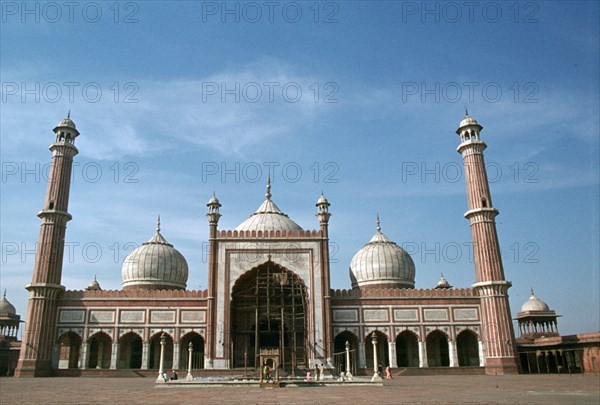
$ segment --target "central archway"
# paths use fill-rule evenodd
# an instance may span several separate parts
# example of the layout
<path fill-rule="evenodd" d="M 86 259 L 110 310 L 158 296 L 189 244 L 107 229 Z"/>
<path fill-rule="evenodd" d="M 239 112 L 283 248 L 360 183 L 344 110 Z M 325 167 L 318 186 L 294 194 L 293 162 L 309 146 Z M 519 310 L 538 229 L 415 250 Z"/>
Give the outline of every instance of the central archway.
<path fill-rule="evenodd" d="M 289 369 L 307 366 L 307 318 L 306 313 L 307 291 L 302 279 L 294 273 L 271 261 L 267 262 L 245 273 L 237 280 L 232 289 L 231 311 L 232 367 L 258 367 L 260 349 L 279 349 L 282 368 Z"/>

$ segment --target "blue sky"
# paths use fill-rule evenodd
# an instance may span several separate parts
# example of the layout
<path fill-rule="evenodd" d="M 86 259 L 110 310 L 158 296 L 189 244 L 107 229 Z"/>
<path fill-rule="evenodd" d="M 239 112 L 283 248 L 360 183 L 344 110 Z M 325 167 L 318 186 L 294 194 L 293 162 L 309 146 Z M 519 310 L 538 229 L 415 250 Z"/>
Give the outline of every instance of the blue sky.
<path fill-rule="evenodd" d="M 95 275 L 104 289 L 120 289 L 120 265 L 129 250 L 152 237 L 157 214 L 161 214 L 163 235 L 186 256 L 190 269 L 188 289 L 206 288 L 207 202 L 214 190 L 223 205 L 220 229 L 233 229 L 262 203 L 269 166 L 273 177 L 273 201 L 305 229 L 318 228 L 314 205 L 322 190 L 331 203 L 332 288 L 350 288 L 348 267 L 352 257 L 374 234 L 376 213 L 380 213 L 384 233 L 411 253 L 416 265 L 417 288 L 432 288 L 442 273 L 454 287 L 469 287 L 474 281 L 468 222 L 463 217 L 467 204 L 456 130 L 466 108 L 482 124 L 494 206 L 500 210 L 497 224 L 514 316 L 531 289 L 562 316 L 558 328 L 563 334 L 600 330 L 599 307 L 599 7 L 597 2 L 473 2 L 472 9 L 459 2 L 284 2 L 268 5 L 262 2 L 151 2 L 74 2 L 73 10 L 60 3 L 1 2 L 1 212 L 2 267 L 0 284 L 23 317 L 26 312 L 27 293 L 22 287 L 30 281 L 39 226 L 36 214 L 43 205 L 53 126 L 70 111 L 81 133 L 72 182 L 63 283 L 69 289 L 83 289 Z"/>

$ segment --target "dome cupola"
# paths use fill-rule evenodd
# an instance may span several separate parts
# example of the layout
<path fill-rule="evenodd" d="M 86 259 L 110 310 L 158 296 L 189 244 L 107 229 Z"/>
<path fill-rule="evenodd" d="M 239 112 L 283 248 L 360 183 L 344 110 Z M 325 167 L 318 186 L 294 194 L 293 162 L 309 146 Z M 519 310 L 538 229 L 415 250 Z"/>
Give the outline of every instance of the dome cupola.
<path fill-rule="evenodd" d="M 372 287 L 403 288 L 414 288 L 415 266 L 411 256 L 394 242 L 389 240 L 381 231 L 379 216 L 377 216 L 377 230 L 375 234 L 367 244 L 355 254 L 350 265 L 350 274 L 353 288 Z"/>
<path fill-rule="evenodd" d="M 96 276 L 94 276 L 94 278 L 90 284 L 86 288 L 87 291 L 100 291 L 102 290 L 99 283 L 98 282 Z"/>
<path fill-rule="evenodd" d="M 537 298 L 534 292 L 531 288 L 531 295 L 529 299 L 521 306 L 521 312 L 534 311 L 542 312 L 546 312 L 550 311 L 549 306 L 543 301 Z"/>
<path fill-rule="evenodd" d="M 271 189 L 270 176 L 267 185 L 267 192 L 265 195 L 266 199 L 256 211 L 246 220 L 234 229 L 238 231 L 288 231 L 303 231 L 303 229 L 278 208 L 275 203 L 271 200 Z"/>
<path fill-rule="evenodd" d="M 444 277 L 442 273 L 441 276 L 441 277 L 436 286 L 435 289 L 447 289 L 452 288 L 452 287 Z"/>
<path fill-rule="evenodd" d="M 14 306 L 6 299 L 6 290 L 5 290 L 2 298 L 0 301 L 0 313 L 7 313 L 11 315 L 16 315 L 16 310 Z"/>
<path fill-rule="evenodd" d="M 159 217 L 155 234 L 150 240 L 131 252 L 125 259 L 122 269 L 122 284 L 124 289 L 185 289 L 188 276 L 188 265 L 183 255 L 169 243 L 165 240 L 160 231 L 160 217 Z"/>

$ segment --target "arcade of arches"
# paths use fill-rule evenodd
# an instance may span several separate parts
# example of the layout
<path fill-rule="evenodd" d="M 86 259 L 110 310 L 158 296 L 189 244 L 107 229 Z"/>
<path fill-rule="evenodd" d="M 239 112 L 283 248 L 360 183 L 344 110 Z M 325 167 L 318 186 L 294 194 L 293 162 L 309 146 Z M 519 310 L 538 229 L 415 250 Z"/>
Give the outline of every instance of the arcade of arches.
<path fill-rule="evenodd" d="M 143 342 L 141 337 L 135 332 L 129 332 L 120 337 L 115 346 L 109 335 L 103 332 L 97 332 L 88 339 L 87 343 L 83 344 L 80 336 L 73 332 L 67 332 L 60 337 L 57 342 L 59 349 L 59 369 L 158 369 L 160 356 L 160 337 L 162 332 L 154 334 L 147 344 Z M 192 354 L 192 369 L 204 369 L 204 338 L 195 332 L 191 332 L 182 337 L 180 344 L 181 350 L 179 354 L 179 368 L 188 369 L 188 351 L 191 342 Z M 172 368 L 175 364 L 174 342 L 171 336 L 165 334 L 166 342 L 164 352 L 164 369 Z M 147 356 L 143 354 L 147 349 Z"/>
<path fill-rule="evenodd" d="M 364 362 L 361 367 L 371 371 L 374 366 L 374 357 L 372 339 L 376 335 L 377 347 L 377 364 L 385 368 L 386 366 L 402 368 L 409 367 L 452 367 L 456 366 L 465 367 L 477 367 L 481 365 L 480 360 L 479 344 L 477 334 L 470 330 L 464 330 L 458 334 L 455 341 L 449 340 L 447 334 L 439 330 L 435 330 L 428 334 L 425 342 L 420 342 L 418 337 L 413 331 L 405 330 L 397 335 L 395 341 L 390 345 L 387 335 L 378 331 L 370 332 L 361 343 L 358 339 L 353 333 L 346 331 L 337 334 L 334 341 L 336 355 L 336 367 L 341 370 L 345 370 L 345 357 L 341 355 L 345 349 L 345 342 L 349 342 L 352 352 L 356 349 L 364 354 Z M 455 359 L 451 358 L 453 349 L 456 354 Z M 355 362 L 356 356 L 351 356 L 351 362 Z M 420 355 L 420 350 L 424 350 L 423 356 Z M 350 366 L 354 371 L 354 364 Z M 423 345 L 424 349 L 419 348 Z"/>

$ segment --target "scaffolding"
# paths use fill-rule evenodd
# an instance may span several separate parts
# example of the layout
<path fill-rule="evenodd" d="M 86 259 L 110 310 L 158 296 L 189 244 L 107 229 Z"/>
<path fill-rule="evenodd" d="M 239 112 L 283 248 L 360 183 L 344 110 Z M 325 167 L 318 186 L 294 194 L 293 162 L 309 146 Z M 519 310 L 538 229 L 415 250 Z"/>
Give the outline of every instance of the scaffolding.
<path fill-rule="evenodd" d="M 232 292 L 231 314 L 232 336 L 232 361 L 233 367 L 253 366 L 259 368 L 259 354 L 261 349 L 278 349 L 281 355 L 280 364 L 283 370 L 290 370 L 293 375 L 296 369 L 306 367 L 307 346 L 306 289 L 301 279 L 293 273 L 270 261 L 245 274 L 236 283 Z"/>

